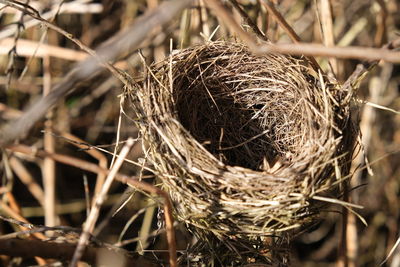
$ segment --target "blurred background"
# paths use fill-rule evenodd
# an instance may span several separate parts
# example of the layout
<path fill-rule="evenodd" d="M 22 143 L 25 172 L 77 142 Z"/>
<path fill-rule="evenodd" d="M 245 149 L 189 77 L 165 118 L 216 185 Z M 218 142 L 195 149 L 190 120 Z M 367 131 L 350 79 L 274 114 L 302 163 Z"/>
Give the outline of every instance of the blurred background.
<path fill-rule="evenodd" d="M 384 261 L 400 236 L 399 199 L 400 191 L 400 65 L 381 62 L 361 81 L 355 102 L 361 108 L 358 113 L 363 147 L 354 160 L 352 168 L 354 174 L 351 182 L 350 201 L 365 207 L 356 211 L 365 221 L 350 213 L 347 220 L 343 224 L 342 208 L 333 205 L 330 212 L 322 214 L 324 219 L 297 235 L 291 246 L 292 266 L 377 266 Z M 56 105 L 32 130 L 20 143 L 32 148 L 88 161 L 107 168 L 111 162 L 114 149 L 119 150 L 123 144 L 116 147 L 115 143 L 137 135 L 137 130 L 130 119 L 134 116 L 121 100 L 123 86 L 109 71 L 102 71 L 76 86 L 75 90 Z M 87 54 L 70 40 L 19 10 L 2 5 L 0 9 L 0 125 L 19 118 L 26 108 L 51 90 L 78 62 L 86 58 Z M 57 163 L 49 158 L 42 159 L 33 155 L 25 155 L 2 150 L 0 215 L 37 225 L 55 226 L 60 225 L 81 228 L 87 216 L 89 204 L 103 177 L 66 164 Z M 400 36 L 400 2 L 396 0 L 273 0 L 273 4 L 303 42 L 320 43 L 331 46 L 347 46 L 380 47 Z M 167 247 L 156 199 L 115 181 L 110 190 L 94 232 L 98 240 L 138 253 L 158 265 L 166 265 Z M 100 44 L 134 22 L 136 18 L 154 9 L 167 0 L 31 1 L 22 2 L 35 8 L 43 18 L 63 29 L 88 47 L 95 49 Z M 180 49 L 209 40 L 237 40 L 236 34 L 228 29 L 220 17 L 201 0 L 197 0 L 168 24 L 159 26 L 140 45 L 140 52 L 127 53 L 114 65 L 137 78 L 143 71 L 143 60 L 148 64 L 162 60 L 174 49 Z M 274 43 L 290 43 L 291 39 L 259 1 L 255 0 L 222 1 L 238 23 L 256 39 L 258 35 L 253 32 L 252 22 Z M 327 73 L 342 83 L 352 74 L 360 60 L 351 59 L 317 58 L 318 62 Z M 130 175 L 142 175 L 147 182 L 154 183 L 154 177 L 134 164 L 126 163 L 120 172 Z M 178 251 L 184 251 L 193 240 L 182 225 L 177 224 Z M 34 265 L 39 262 L 28 258 L 18 259 L 0 255 L 3 266 Z M 21 231 L 20 226 L 0 220 L 0 235 Z M 136 162 L 142 162 L 142 145 L 138 139 L 128 158 Z M 396 250 L 383 266 L 400 266 L 400 250 Z M 343 262 L 341 256 L 345 242 L 349 262 Z M 81 144 L 89 144 L 102 150 L 96 150 Z"/>

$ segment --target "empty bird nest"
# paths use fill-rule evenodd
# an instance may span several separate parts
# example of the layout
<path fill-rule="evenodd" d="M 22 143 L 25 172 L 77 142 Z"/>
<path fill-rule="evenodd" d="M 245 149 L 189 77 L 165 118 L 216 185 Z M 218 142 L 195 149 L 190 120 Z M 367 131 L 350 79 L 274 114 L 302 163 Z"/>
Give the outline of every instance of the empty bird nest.
<path fill-rule="evenodd" d="M 174 202 L 176 217 L 201 237 L 206 238 L 212 236 L 234 247 L 241 242 L 254 246 L 260 242 L 266 242 L 263 237 L 284 233 L 312 221 L 318 213 L 322 201 L 338 198 L 337 185 L 347 173 L 357 132 L 351 121 L 349 109 L 351 92 L 327 81 L 325 76 L 310 68 L 307 59 L 281 55 L 254 56 L 242 43 L 212 42 L 173 52 L 165 60 L 146 67 L 144 77 L 127 90 L 127 94 L 137 115 L 137 125 L 147 145 L 147 156 Z"/>

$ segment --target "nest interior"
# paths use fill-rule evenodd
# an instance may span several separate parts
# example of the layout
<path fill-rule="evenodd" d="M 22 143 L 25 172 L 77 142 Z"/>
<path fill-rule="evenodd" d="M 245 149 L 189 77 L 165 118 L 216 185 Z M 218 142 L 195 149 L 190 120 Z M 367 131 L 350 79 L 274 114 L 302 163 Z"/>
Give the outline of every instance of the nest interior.
<path fill-rule="evenodd" d="M 212 235 L 221 240 L 259 240 L 259 237 L 287 231 L 309 222 L 317 212 L 312 197 L 331 192 L 336 179 L 335 166 L 345 175 L 347 166 L 353 150 L 353 143 L 357 132 L 351 122 L 349 111 L 350 93 L 338 85 L 329 83 L 309 67 L 303 59 L 280 55 L 254 56 L 244 45 L 220 41 L 199 45 L 175 52 L 163 61 L 149 66 L 142 80 L 127 91 L 138 118 L 138 126 L 149 147 L 147 155 L 174 201 L 177 217 L 188 224 L 199 235 Z"/>
<path fill-rule="evenodd" d="M 228 48 L 225 52 L 223 46 L 219 48 L 189 55 L 182 67 L 184 71 L 175 79 L 174 88 L 184 88 L 184 90 L 173 90 L 173 96 L 179 121 L 186 130 L 210 152 L 225 164 L 233 166 L 240 166 L 256 170 L 262 170 L 266 168 L 265 164 L 273 163 L 279 158 L 284 158 L 288 161 L 299 155 L 308 144 L 309 127 L 318 127 L 317 123 L 310 125 L 306 118 L 309 114 L 304 113 L 302 109 L 307 105 L 301 91 L 296 89 L 312 86 L 313 82 L 311 76 L 301 75 L 294 75 L 287 72 L 292 68 L 299 70 L 300 64 L 292 58 L 270 56 L 267 62 L 263 57 L 258 58 L 238 49 L 235 54 Z M 190 56 L 196 58 L 191 61 Z M 311 89 L 307 88 L 305 92 Z"/>

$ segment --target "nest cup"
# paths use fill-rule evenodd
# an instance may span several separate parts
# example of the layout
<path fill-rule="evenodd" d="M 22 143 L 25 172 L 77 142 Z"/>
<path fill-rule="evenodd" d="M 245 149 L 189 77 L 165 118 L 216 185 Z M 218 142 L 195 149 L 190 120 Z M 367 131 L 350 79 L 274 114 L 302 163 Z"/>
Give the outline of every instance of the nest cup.
<path fill-rule="evenodd" d="M 310 222 L 318 215 L 320 204 L 316 199 L 335 198 L 338 175 L 345 176 L 351 159 L 356 132 L 350 118 L 349 109 L 351 94 L 338 85 L 329 83 L 309 66 L 306 60 L 282 55 L 255 56 L 242 44 L 222 42 L 211 42 L 175 52 L 163 61 L 148 67 L 143 79 L 126 92 L 138 117 L 137 122 L 142 136 L 147 142 L 147 156 L 173 201 L 177 218 L 187 224 L 202 240 L 220 240 L 232 250 L 240 250 L 239 246 L 257 248 L 271 245 L 267 236 L 281 235 Z"/>

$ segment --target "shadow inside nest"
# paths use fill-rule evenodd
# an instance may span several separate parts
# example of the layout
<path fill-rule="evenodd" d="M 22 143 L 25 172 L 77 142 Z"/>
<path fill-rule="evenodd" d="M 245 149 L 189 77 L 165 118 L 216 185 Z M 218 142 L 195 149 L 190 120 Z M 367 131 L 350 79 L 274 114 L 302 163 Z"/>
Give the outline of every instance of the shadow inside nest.
<path fill-rule="evenodd" d="M 260 104 L 251 107 L 247 107 L 245 103 L 238 101 L 226 90 L 226 86 L 219 81 L 215 79 L 215 86 L 199 88 L 196 86 L 188 86 L 185 92 L 181 91 L 176 92 L 174 97 L 177 104 L 178 115 L 181 123 L 191 134 L 200 143 L 210 152 L 217 157 L 220 161 L 232 166 L 240 166 L 256 170 L 261 169 L 264 161 L 270 162 L 276 157 L 277 152 L 274 148 L 270 139 L 266 133 L 271 131 L 262 128 L 254 115 L 264 106 Z M 187 83 L 191 83 L 188 79 Z"/>
<path fill-rule="evenodd" d="M 174 69 L 183 71 L 179 74 L 174 70 L 173 94 L 173 109 L 177 112 L 179 121 L 186 130 L 215 157 L 226 165 L 243 167 L 258 171 L 262 171 L 273 165 L 278 159 L 288 163 L 294 157 L 302 153 L 301 144 L 303 140 L 311 137 L 307 127 L 313 127 L 318 131 L 319 123 L 315 121 L 311 122 L 303 112 L 308 109 L 307 96 L 301 93 L 296 87 L 308 87 L 307 83 L 316 84 L 314 78 L 303 70 L 304 78 L 287 75 L 286 70 L 276 62 L 281 58 L 266 62 L 262 59 L 256 59 L 243 51 L 226 52 L 212 60 L 208 60 L 214 51 L 199 51 L 196 59 L 189 63 L 181 58 L 175 62 Z M 301 71 L 301 61 L 293 58 L 281 63 L 288 68 L 292 67 Z M 268 67 L 267 63 L 273 64 Z"/>

